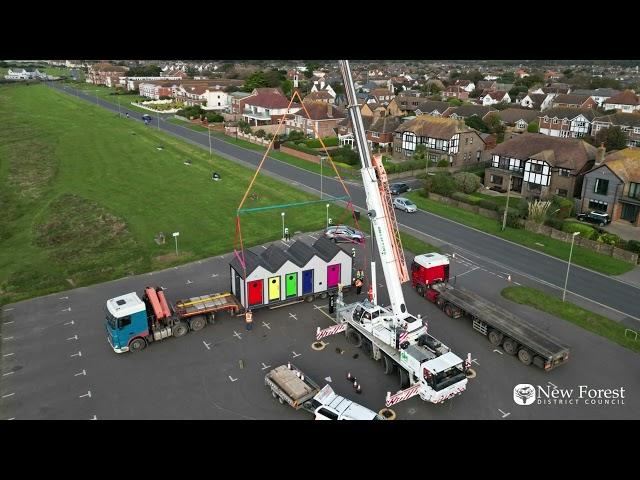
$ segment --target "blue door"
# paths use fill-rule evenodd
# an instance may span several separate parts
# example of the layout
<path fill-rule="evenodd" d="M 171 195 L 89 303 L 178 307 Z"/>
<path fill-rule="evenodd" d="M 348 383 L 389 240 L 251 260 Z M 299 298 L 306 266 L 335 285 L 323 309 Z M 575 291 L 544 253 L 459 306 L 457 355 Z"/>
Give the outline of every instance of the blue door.
<path fill-rule="evenodd" d="M 302 293 L 303 295 L 311 293 L 313 293 L 313 270 L 311 269 L 309 270 L 303 271 L 303 280 Z"/>

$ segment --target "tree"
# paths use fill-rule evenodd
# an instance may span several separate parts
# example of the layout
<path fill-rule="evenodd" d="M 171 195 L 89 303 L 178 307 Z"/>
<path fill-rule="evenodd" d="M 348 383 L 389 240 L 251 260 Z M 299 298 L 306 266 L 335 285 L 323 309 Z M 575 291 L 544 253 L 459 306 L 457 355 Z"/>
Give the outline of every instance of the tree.
<path fill-rule="evenodd" d="M 251 92 L 256 88 L 260 88 L 267 87 L 268 83 L 266 78 L 264 72 L 260 71 L 256 71 L 248 76 L 243 86 L 243 91 L 247 92 Z"/>
<path fill-rule="evenodd" d="M 159 76 L 162 72 L 161 68 L 157 65 L 152 64 L 150 65 L 146 65 L 133 67 L 127 71 L 127 75 L 133 77 Z"/>
<path fill-rule="evenodd" d="M 614 126 L 608 128 L 599 130 L 596 134 L 595 139 L 595 144 L 598 145 L 604 143 L 606 150 L 617 150 L 626 148 L 628 143 L 628 134 L 618 126 Z"/>
<path fill-rule="evenodd" d="M 459 172 L 454 175 L 454 180 L 458 189 L 459 190 L 467 194 L 471 194 L 478 190 L 481 184 L 480 178 L 476 175 L 472 173 L 466 172 Z"/>
<path fill-rule="evenodd" d="M 345 92 L 344 87 L 342 83 L 335 83 L 330 85 L 336 94 L 337 95 L 344 94 Z"/>
<path fill-rule="evenodd" d="M 496 134 L 497 143 L 501 143 L 503 141 L 505 132 L 505 127 L 501 120 L 498 116 L 494 114 L 490 114 L 487 118 L 486 123 L 489 128 L 490 133 Z"/>
<path fill-rule="evenodd" d="M 255 134 L 256 137 L 261 138 L 265 137 L 266 133 L 264 129 L 260 129 L 256 131 Z"/>
<path fill-rule="evenodd" d="M 472 116 L 465 118 L 465 124 L 470 127 L 483 133 L 489 133 L 489 127 L 484 123 L 480 117 L 476 115 L 472 115 Z"/>
<path fill-rule="evenodd" d="M 418 144 L 415 149 L 413 156 L 412 154 L 412 159 L 418 161 L 426 160 L 427 158 L 427 150 L 426 145 L 422 144 Z"/>
<path fill-rule="evenodd" d="M 293 83 L 290 79 L 286 79 L 281 82 L 280 87 L 284 94 L 286 96 L 290 98 L 293 93 Z"/>
<path fill-rule="evenodd" d="M 193 67 L 192 68 L 191 66 L 187 68 L 186 71 L 187 76 L 192 78 L 197 75 L 198 75 L 198 71 Z"/>
<path fill-rule="evenodd" d="M 454 106 L 459 106 L 463 105 L 463 102 L 461 100 L 452 97 L 447 99 L 447 102 Z"/>
<path fill-rule="evenodd" d="M 533 121 L 528 124 L 527 131 L 531 133 L 538 133 L 539 129 L 539 125 L 538 121 Z"/>

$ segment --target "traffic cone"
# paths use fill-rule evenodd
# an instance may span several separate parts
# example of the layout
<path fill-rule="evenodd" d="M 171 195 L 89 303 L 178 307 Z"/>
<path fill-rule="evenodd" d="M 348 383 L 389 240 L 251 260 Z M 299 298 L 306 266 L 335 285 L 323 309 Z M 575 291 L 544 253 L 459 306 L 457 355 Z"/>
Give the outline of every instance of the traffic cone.
<path fill-rule="evenodd" d="M 359 385 L 358 383 L 354 381 L 354 385 L 353 383 L 354 388 L 355 388 L 357 389 Z"/>
<path fill-rule="evenodd" d="M 356 392 L 357 394 L 361 394 L 362 388 L 361 390 L 361 386 L 359 383 L 357 386 Z"/>
<path fill-rule="evenodd" d="M 288 362 L 287 367 L 290 371 L 291 368 L 291 366 L 290 362 Z"/>
<path fill-rule="evenodd" d="M 349 371 L 347 375 L 347 380 L 349 381 L 353 381 L 352 378 L 351 374 Z"/>
<path fill-rule="evenodd" d="M 301 379 L 303 382 L 304 380 L 304 374 L 301 374 L 300 380 Z"/>
<path fill-rule="evenodd" d="M 511 282 L 511 275 L 509 274 L 507 278 L 507 281 L 510 282 Z"/>

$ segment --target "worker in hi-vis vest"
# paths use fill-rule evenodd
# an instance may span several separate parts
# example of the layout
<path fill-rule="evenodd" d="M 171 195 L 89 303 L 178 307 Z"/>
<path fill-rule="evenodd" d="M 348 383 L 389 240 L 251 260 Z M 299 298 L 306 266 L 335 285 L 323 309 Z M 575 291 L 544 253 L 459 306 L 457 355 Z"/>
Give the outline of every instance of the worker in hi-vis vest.
<path fill-rule="evenodd" d="M 252 314 L 251 310 L 247 310 L 245 314 L 245 318 L 246 328 L 248 331 L 252 329 L 252 322 L 253 322 L 252 318 Z"/>

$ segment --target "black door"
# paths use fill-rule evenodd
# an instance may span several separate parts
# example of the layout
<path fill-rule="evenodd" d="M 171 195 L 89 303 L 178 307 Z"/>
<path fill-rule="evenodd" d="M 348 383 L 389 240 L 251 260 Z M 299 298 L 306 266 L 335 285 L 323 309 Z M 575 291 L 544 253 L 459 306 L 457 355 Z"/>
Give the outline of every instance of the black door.
<path fill-rule="evenodd" d="M 628 221 L 634 223 L 638 215 L 639 206 L 625 203 L 623 203 L 622 207 L 621 218 Z"/>

